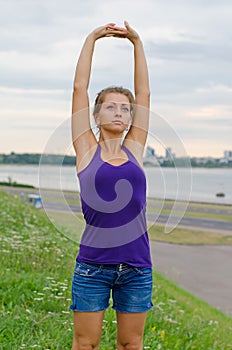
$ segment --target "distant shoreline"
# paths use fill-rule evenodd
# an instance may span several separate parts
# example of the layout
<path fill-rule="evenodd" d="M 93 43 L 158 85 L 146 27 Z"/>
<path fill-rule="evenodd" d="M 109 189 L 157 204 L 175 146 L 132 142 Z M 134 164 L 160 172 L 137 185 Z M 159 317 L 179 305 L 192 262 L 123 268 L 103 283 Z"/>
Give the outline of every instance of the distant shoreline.
<path fill-rule="evenodd" d="M 160 156 L 161 157 L 157 157 L 144 157 L 143 162 L 144 167 L 148 168 L 149 167 L 176 168 L 174 167 L 182 168 L 180 167 L 187 168 L 191 167 L 194 168 L 208 168 L 206 169 L 215 168 L 224 168 L 232 168 L 232 161 L 226 162 L 221 159 L 212 157 L 202 157 L 197 160 L 197 158 L 188 156 L 184 157 L 175 157 L 171 159 Z M 57 154 L 51 154 L 29 153 L 18 153 L 12 152 L 9 154 L 0 154 L 0 165 L 39 165 L 42 160 L 42 165 L 53 165 L 72 166 L 76 166 L 76 156 Z"/>
<path fill-rule="evenodd" d="M 61 165 L 65 167 L 74 167 L 77 165 L 76 164 L 54 163 L 52 164 L 48 163 L 44 164 L 36 163 L 1 163 L 0 161 L 0 167 L 3 166 L 48 166 L 54 166 Z M 232 164 L 227 164 L 229 165 L 212 165 L 208 166 L 200 165 L 191 165 L 191 168 L 214 169 L 232 169 Z M 177 168 L 179 169 L 184 168 L 182 169 L 190 168 L 190 165 L 189 167 L 183 166 L 177 164 L 169 165 L 161 165 L 163 164 L 155 165 L 151 165 L 143 164 L 144 168 L 160 168 L 158 167 L 167 168 Z"/>

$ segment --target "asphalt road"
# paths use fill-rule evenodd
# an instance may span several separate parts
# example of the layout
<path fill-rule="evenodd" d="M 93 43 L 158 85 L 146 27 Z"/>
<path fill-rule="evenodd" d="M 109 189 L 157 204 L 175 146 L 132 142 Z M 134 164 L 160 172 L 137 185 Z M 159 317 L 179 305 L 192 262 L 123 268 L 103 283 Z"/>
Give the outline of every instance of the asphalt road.
<path fill-rule="evenodd" d="M 184 216 L 179 223 L 178 227 L 195 229 L 220 233 L 225 234 L 232 234 L 232 222 L 220 220 L 212 219 L 199 218 Z M 148 222 L 161 224 L 166 225 L 169 215 L 164 214 L 160 214 L 156 222 L 152 215 L 148 213 L 147 218 Z M 50 210 L 61 211 L 65 210 L 62 204 L 50 202 L 46 202 L 45 207 L 46 210 Z M 80 206 L 74 205 L 69 205 L 69 208 L 74 212 L 81 212 Z"/>
<path fill-rule="evenodd" d="M 167 277 L 186 290 L 215 307 L 232 317 L 232 246 L 191 246 L 163 243 L 151 241 L 151 250 L 154 269 Z"/>
<path fill-rule="evenodd" d="M 193 217 L 187 216 L 183 216 L 178 224 L 178 227 L 188 228 L 221 233 L 226 234 L 232 234 L 232 221 L 220 220 L 222 219 L 205 218 Z M 147 220 L 151 223 L 155 223 L 165 225 L 169 218 L 169 214 L 159 214 L 157 221 L 156 220 L 156 215 L 160 210 L 160 206 L 159 202 L 153 202 L 149 198 L 148 201 Z M 207 207 L 207 206 L 200 207 L 193 203 L 189 203 L 189 206 L 186 211 L 186 215 L 189 211 L 197 213 L 205 213 L 227 215 L 232 215 L 231 205 L 226 208 L 219 209 L 217 205 L 216 209 L 213 205 Z M 51 201 L 50 202 L 46 201 L 46 208 L 50 210 L 62 210 L 62 205 Z M 75 212 L 80 212 L 81 210 L 80 205 L 70 205 L 70 209 Z M 75 200 L 79 197 L 76 195 L 65 193 L 66 200 L 73 199 Z M 173 205 L 169 203 L 163 203 L 163 209 L 171 210 Z M 182 204 L 180 203 L 179 207 L 182 208 Z M 178 211 L 178 204 L 176 209 Z"/>
<path fill-rule="evenodd" d="M 156 242 L 151 241 L 151 249 L 154 269 L 166 276 L 173 281 L 186 290 L 209 303 L 211 305 L 219 309 L 232 317 L 232 246 L 190 246 Z M 227 221 L 208 219 L 196 218 L 186 216 L 182 218 L 179 227 L 194 227 L 200 230 L 214 231 L 232 234 L 232 223 Z M 48 200 L 46 203 L 46 208 L 51 210 L 64 211 L 64 205 L 57 203 L 53 200 Z M 158 223 L 166 223 L 168 215 L 159 215 Z M 71 205 L 71 210 L 76 212 L 80 210 L 80 206 L 75 205 Z M 214 208 L 208 207 L 207 212 L 213 212 Z M 12 189 L 5 189 L 11 192 L 20 192 Z M 36 193 L 35 191 L 28 190 L 31 192 Z M 230 214 L 231 207 L 228 208 Z M 48 191 L 48 197 L 51 192 Z"/>
<path fill-rule="evenodd" d="M 232 234 L 232 221 L 228 221 L 219 219 L 207 218 L 192 217 L 187 215 L 183 216 L 178 224 L 178 227 L 196 229 L 206 231 L 216 232 L 226 234 Z M 74 212 L 81 212 L 80 205 L 74 204 L 69 205 L 69 208 L 64 206 L 63 204 L 56 200 L 56 198 L 60 199 L 60 193 L 56 193 L 56 191 L 48 190 L 43 190 L 42 192 L 43 196 L 46 196 L 44 200 L 44 205 L 45 209 L 49 210 L 62 211 L 72 210 Z M 155 223 L 165 225 L 169 217 L 169 214 L 160 214 L 156 220 L 156 213 L 160 211 L 159 203 L 152 203 L 148 198 L 148 203 L 147 218 L 148 222 L 153 224 Z M 231 206 L 222 207 L 222 209 L 212 206 L 198 207 L 192 203 L 190 203 L 186 211 L 186 215 L 191 209 L 191 211 L 203 213 L 218 214 L 232 215 Z M 4 186 L 3 189 L 11 193 L 18 193 L 22 192 L 29 193 L 38 193 L 38 190 L 30 189 L 11 188 Z M 78 200 L 78 194 L 75 195 L 69 192 L 65 192 L 63 197 L 67 200 Z M 172 209 L 172 205 L 168 203 L 164 203 L 163 209 Z"/>
<path fill-rule="evenodd" d="M 180 221 L 178 225 L 178 227 L 187 228 L 191 228 L 200 230 L 204 230 L 226 234 L 232 234 L 232 222 L 214 219 L 201 218 L 184 216 Z M 157 221 L 158 224 L 164 224 L 167 222 L 169 215 L 161 214 L 160 214 Z M 150 217 L 149 213 L 147 217 L 149 221 L 152 221 L 152 217 Z"/>

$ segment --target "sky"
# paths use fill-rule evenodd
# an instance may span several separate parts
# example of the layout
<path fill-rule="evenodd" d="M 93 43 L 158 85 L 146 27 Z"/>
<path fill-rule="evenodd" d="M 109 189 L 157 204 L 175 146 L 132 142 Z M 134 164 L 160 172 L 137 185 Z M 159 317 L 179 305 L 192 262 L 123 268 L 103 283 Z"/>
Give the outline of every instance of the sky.
<path fill-rule="evenodd" d="M 64 1 L 26 0 L 0 0 L 0 117 L 1 121 L 0 136 L 0 153 L 43 153 L 50 138 L 55 137 L 57 143 L 53 151 L 62 151 L 65 142 L 59 131 L 63 128 L 67 131 L 70 125 L 73 80 L 77 59 L 86 36 L 95 28 L 111 21 L 122 27 L 125 18 L 139 34 L 143 42 L 148 65 L 151 94 L 151 117 L 148 144 L 155 148 L 157 155 L 163 155 L 166 147 L 170 147 L 177 156 L 187 155 L 193 157 L 207 156 L 222 157 L 224 150 L 232 150 L 232 77 L 231 73 L 232 51 L 232 2 L 228 0 L 138 0 L 120 1 L 68 0 Z M 121 85 L 133 90 L 133 47 L 127 39 L 105 38 L 98 41 L 95 47 L 89 93 L 92 105 L 98 91 L 109 85 Z M 74 155 L 71 144 L 67 152 Z"/>

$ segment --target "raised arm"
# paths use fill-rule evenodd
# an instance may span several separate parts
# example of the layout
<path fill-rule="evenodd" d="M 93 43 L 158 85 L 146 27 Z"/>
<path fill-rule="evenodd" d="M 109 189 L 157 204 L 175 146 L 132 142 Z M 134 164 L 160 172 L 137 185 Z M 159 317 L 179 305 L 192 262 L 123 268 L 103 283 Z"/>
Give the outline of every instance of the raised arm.
<path fill-rule="evenodd" d="M 142 41 L 141 40 L 137 32 L 129 26 L 128 22 L 125 21 L 125 26 L 128 32 L 127 37 L 130 40 L 134 47 L 134 82 L 135 104 L 135 110 L 132 122 L 131 128 L 126 137 L 127 140 L 135 141 L 142 146 L 141 152 L 146 142 L 149 124 L 150 93 L 149 82 L 149 78 L 147 64 Z"/>
<path fill-rule="evenodd" d="M 125 35 L 127 33 L 125 28 L 116 27 L 112 22 L 96 29 L 87 36 L 83 46 L 77 63 L 74 81 L 72 107 L 72 139 L 74 148 L 77 154 L 81 157 L 96 141 L 93 132 L 92 134 L 90 123 L 89 106 L 88 89 L 91 71 L 93 52 L 94 52 L 95 42 L 100 38 L 118 35 Z"/>
<path fill-rule="evenodd" d="M 74 81 L 73 88 L 72 111 L 72 135 L 73 145 L 77 154 L 80 150 L 79 149 L 87 132 L 87 135 L 90 131 L 89 106 L 88 89 L 90 77 L 92 61 L 92 57 L 93 55 L 95 42 L 94 35 L 90 34 L 86 39 L 83 46 L 77 63 Z"/>

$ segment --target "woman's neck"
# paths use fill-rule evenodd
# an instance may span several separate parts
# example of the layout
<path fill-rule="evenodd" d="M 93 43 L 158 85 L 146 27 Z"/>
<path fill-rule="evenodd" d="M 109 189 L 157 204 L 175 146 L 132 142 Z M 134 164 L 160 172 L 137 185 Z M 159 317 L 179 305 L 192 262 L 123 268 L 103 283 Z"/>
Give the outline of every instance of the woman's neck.
<path fill-rule="evenodd" d="M 122 141 L 121 137 L 113 138 L 107 138 L 107 139 L 102 135 L 101 134 L 99 141 L 99 143 L 104 153 L 115 155 L 121 153 L 121 141 Z"/>

